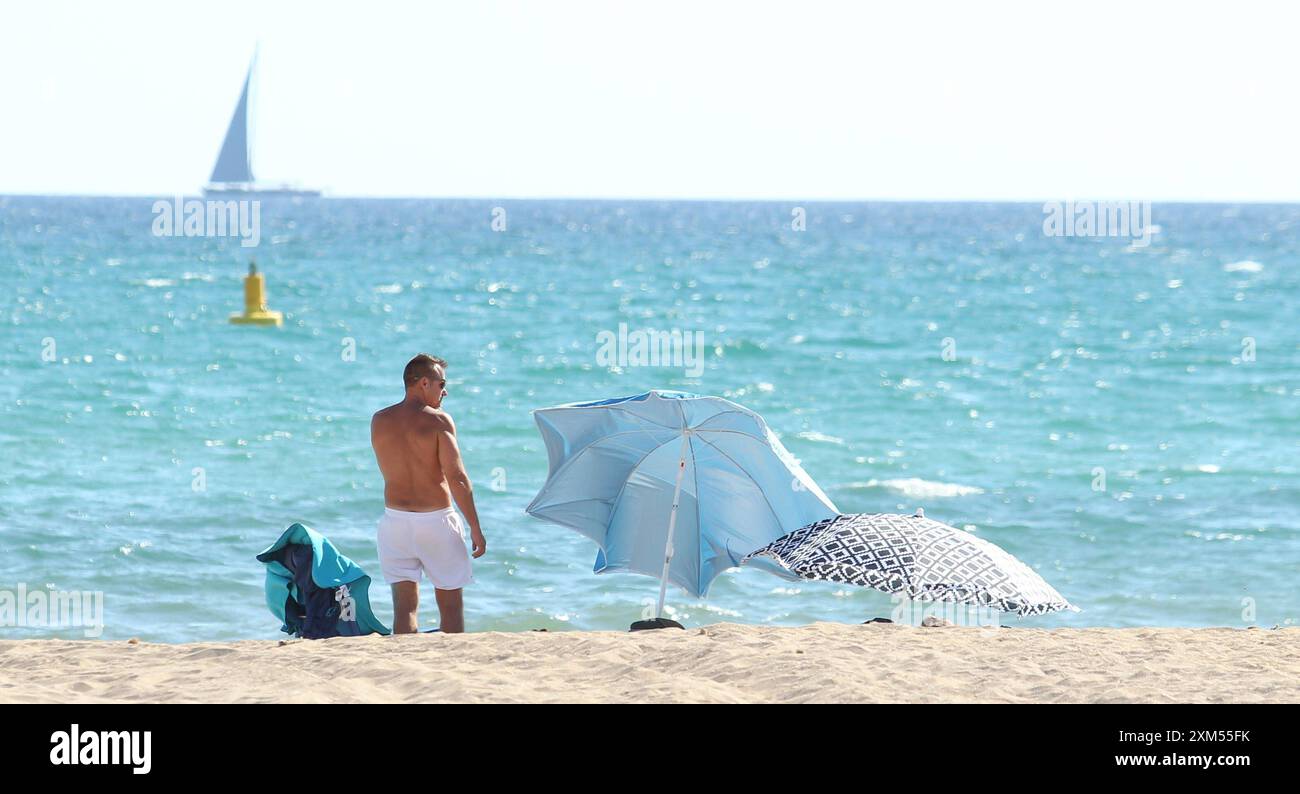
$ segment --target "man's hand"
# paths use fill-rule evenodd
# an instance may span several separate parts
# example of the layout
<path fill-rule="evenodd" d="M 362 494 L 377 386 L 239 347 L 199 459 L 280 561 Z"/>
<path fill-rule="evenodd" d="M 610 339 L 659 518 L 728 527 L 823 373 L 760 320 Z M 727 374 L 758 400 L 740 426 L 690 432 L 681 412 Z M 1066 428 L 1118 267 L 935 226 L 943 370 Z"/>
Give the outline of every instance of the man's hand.
<path fill-rule="evenodd" d="M 486 551 L 486 541 L 480 529 L 475 529 L 471 531 L 471 535 L 473 546 L 473 551 L 472 555 L 475 559 L 481 557 Z"/>

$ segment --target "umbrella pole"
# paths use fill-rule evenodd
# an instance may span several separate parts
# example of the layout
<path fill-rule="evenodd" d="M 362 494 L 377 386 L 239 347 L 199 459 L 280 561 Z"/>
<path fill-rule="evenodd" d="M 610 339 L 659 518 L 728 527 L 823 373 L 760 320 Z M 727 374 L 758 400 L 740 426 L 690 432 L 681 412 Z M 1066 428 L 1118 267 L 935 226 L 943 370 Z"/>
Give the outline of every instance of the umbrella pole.
<path fill-rule="evenodd" d="M 665 558 L 657 607 L 656 618 L 662 618 L 665 604 L 667 585 L 671 562 L 674 552 L 673 544 L 678 507 L 686 455 L 691 431 L 687 428 L 683 433 L 682 447 L 679 456 L 679 462 L 665 548 Z"/>

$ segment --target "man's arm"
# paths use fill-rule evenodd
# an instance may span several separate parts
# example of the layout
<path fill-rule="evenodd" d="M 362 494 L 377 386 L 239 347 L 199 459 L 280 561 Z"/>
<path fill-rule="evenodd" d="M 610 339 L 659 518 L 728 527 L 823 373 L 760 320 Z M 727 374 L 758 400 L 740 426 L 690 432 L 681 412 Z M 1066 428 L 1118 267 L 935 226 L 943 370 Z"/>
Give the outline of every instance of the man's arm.
<path fill-rule="evenodd" d="M 455 426 L 450 416 L 444 414 L 440 419 L 437 433 L 438 455 L 441 468 L 457 506 L 470 524 L 474 558 L 482 557 L 486 550 L 486 542 L 480 527 L 473 498 L 472 487 L 455 438 Z"/>

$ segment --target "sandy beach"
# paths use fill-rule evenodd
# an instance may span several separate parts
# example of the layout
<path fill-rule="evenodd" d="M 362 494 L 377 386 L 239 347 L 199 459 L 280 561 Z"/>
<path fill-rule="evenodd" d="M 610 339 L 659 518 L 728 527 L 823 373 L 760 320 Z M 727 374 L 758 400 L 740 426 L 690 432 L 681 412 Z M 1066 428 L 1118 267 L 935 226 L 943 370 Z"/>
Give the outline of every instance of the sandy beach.
<path fill-rule="evenodd" d="M 331 639 L 178 644 L 48 640 L 0 641 L 0 702 L 1111 702 L 1300 702 L 1300 629 L 997 629 L 820 623 L 794 628 L 722 624 L 677 631 L 441 634 Z"/>

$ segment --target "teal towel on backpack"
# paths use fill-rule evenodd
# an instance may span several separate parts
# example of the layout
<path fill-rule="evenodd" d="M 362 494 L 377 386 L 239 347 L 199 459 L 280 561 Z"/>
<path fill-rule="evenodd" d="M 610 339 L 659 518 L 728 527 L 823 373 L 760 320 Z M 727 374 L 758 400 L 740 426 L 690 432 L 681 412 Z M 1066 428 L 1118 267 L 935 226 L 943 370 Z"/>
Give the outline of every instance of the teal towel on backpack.
<path fill-rule="evenodd" d="M 356 636 L 373 633 L 390 634 L 390 629 L 375 617 L 369 604 L 368 591 L 371 581 L 361 567 L 340 552 L 328 538 L 298 522 L 284 531 L 277 541 L 256 557 L 266 565 L 266 597 L 268 609 L 282 622 L 282 632 L 311 639 L 335 636 Z"/>

